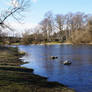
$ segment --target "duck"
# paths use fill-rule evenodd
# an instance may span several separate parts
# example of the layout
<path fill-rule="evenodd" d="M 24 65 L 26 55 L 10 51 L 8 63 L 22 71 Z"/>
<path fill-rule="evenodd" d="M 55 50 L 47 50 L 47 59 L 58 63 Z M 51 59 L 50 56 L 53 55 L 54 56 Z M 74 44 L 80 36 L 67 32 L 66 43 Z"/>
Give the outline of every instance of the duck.
<path fill-rule="evenodd" d="M 59 57 L 55 56 L 51 56 L 51 59 L 57 59 Z"/>
<path fill-rule="evenodd" d="M 62 63 L 65 65 L 69 65 L 73 62 L 71 62 L 67 60 Z"/>

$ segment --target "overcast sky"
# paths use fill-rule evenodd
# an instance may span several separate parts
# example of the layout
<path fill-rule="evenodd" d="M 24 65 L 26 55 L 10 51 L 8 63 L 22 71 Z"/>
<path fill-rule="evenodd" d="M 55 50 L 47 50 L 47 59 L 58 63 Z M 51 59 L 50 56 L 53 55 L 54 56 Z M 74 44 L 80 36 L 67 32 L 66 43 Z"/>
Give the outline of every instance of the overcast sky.
<path fill-rule="evenodd" d="M 79 12 L 92 13 L 92 0 L 31 0 L 31 7 L 28 11 L 28 12 L 25 13 L 25 17 L 24 22 L 25 24 L 22 25 L 18 24 L 10 18 L 9 21 L 11 21 L 12 25 L 16 25 L 16 28 L 20 29 L 18 28 L 22 29 L 21 30 L 26 27 L 31 28 L 29 27 L 33 27 L 37 24 L 43 19 L 44 15 L 47 11 L 52 11 L 54 15 L 55 14 L 65 14 L 71 12 L 75 13 L 76 12 L 81 11 Z M 9 2 L 12 0 L 0 0 L 0 11 L 3 9 L 7 9 L 8 5 L 9 7 Z"/>

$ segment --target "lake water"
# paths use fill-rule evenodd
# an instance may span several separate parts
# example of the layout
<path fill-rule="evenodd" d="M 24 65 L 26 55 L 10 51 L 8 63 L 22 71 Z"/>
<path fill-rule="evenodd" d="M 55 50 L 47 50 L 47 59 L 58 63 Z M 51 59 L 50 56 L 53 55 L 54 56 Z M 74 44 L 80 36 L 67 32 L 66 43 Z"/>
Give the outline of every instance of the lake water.
<path fill-rule="evenodd" d="M 63 84 L 69 86 L 67 87 L 73 88 L 77 91 L 75 92 L 92 92 L 92 46 L 82 45 L 73 46 L 73 45 L 41 45 L 33 45 L 25 46 L 21 45 L 19 46 L 18 46 L 20 50 L 25 51 L 27 54 L 22 59 L 29 62 L 30 63 L 22 65 L 25 67 L 34 69 L 34 73 L 43 76 L 48 77 L 48 81 L 56 81 Z M 64 60 L 69 60 L 73 63 L 69 66 L 63 65 L 63 61 L 66 61 Z M 56 56 L 59 58 L 51 61 L 50 56 Z"/>

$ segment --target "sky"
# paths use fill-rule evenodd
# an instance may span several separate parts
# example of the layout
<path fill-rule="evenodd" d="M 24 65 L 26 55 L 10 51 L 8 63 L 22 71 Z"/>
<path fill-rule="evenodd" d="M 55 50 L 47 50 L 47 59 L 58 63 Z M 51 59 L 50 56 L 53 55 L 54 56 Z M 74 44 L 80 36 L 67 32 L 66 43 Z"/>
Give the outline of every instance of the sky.
<path fill-rule="evenodd" d="M 25 14 L 24 13 L 25 17 L 24 19 L 24 23 L 25 24 L 21 25 L 18 23 L 17 23 L 10 18 L 9 21 L 11 21 L 12 27 L 13 25 L 17 28 L 20 28 L 22 31 L 24 26 L 25 29 L 26 27 L 30 28 L 31 27 L 35 27 L 44 17 L 44 14 L 49 11 L 50 11 L 54 14 L 66 14 L 70 12 L 74 13 L 79 12 L 83 12 L 87 14 L 92 14 L 92 0 L 31 0 L 31 5 L 30 10 L 29 8 Z M 0 0 L 0 12 L 2 8 L 3 9 L 7 9 L 8 5 L 9 7 L 9 2 L 12 0 Z M 28 26 L 30 25 L 30 27 Z"/>
<path fill-rule="evenodd" d="M 44 16 L 44 14 L 48 11 L 52 11 L 54 15 L 55 14 L 65 14 L 71 12 L 76 13 L 74 12 L 79 12 L 92 13 L 92 0 L 37 0 L 37 2 L 33 3 L 31 9 L 31 15 L 30 13 L 31 16 L 29 17 L 33 18 L 30 20 L 34 22 L 34 23 L 38 23 Z"/>

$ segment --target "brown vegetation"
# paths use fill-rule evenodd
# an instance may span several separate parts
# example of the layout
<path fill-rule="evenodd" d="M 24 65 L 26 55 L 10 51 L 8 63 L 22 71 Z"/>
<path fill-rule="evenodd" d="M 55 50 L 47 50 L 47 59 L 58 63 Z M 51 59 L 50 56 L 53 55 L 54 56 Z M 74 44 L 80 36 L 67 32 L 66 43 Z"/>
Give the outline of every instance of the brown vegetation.
<path fill-rule="evenodd" d="M 33 31 L 34 33 L 33 34 L 29 34 L 29 33 L 23 35 L 22 43 L 23 41 L 25 45 L 26 44 L 35 43 L 40 43 L 55 42 L 61 42 L 61 43 L 69 41 L 73 43 L 74 44 L 85 44 L 85 43 L 87 44 L 92 42 L 92 17 L 90 15 L 79 12 L 77 13 L 72 14 L 74 13 L 65 14 L 67 15 L 59 14 L 58 14 L 54 16 L 50 11 L 45 14 L 45 18 L 39 23 L 39 27 L 37 27 L 33 29 L 35 31 Z M 29 31 L 31 31 L 30 29 Z"/>
<path fill-rule="evenodd" d="M 70 39 L 69 39 L 72 43 L 77 44 L 87 44 L 92 42 L 92 37 L 90 33 L 91 32 L 86 31 L 82 31 L 78 30 L 79 31 L 74 32 Z"/>

